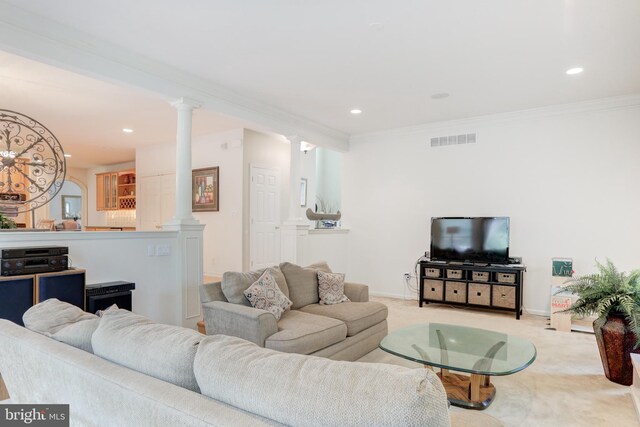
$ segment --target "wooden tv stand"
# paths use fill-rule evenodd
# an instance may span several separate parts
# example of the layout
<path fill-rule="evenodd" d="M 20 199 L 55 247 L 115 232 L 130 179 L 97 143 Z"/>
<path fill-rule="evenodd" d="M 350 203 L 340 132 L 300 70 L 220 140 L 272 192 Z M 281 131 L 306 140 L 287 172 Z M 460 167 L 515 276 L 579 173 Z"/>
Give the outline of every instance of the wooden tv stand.
<path fill-rule="evenodd" d="M 420 284 L 419 295 L 419 306 L 430 303 L 436 303 L 483 308 L 514 312 L 518 320 L 522 312 L 523 286 L 524 273 L 527 268 L 523 265 L 505 265 L 467 264 L 446 262 L 420 261 L 419 280 Z"/>

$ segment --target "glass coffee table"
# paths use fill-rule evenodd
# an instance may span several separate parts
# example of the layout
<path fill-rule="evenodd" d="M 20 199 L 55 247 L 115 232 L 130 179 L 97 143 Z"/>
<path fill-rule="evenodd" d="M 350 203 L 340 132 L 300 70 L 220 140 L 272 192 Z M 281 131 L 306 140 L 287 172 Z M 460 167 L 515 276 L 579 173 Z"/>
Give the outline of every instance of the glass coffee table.
<path fill-rule="evenodd" d="M 490 382 L 490 376 L 510 375 L 524 369 L 536 359 L 536 348 L 531 342 L 519 337 L 492 331 L 455 325 L 435 323 L 425 323 L 400 329 L 389 334 L 380 344 L 381 349 L 397 356 L 423 364 L 428 368 L 436 367 L 440 368 L 439 376 L 445 388 L 448 398 L 452 405 L 473 409 L 484 409 L 490 405 L 495 396 L 495 388 Z M 449 370 L 471 374 L 465 375 L 451 373 Z"/>

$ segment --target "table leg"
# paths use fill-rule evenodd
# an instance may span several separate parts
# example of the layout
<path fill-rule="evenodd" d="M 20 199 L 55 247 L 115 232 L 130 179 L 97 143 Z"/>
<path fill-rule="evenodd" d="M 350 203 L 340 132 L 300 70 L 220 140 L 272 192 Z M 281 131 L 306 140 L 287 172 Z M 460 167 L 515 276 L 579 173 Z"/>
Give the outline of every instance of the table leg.
<path fill-rule="evenodd" d="M 470 386 L 469 399 L 473 402 L 480 402 L 480 386 L 484 383 L 484 379 L 482 375 L 475 374 L 471 374 L 470 379 Z"/>
<path fill-rule="evenodd" d="M 447 370 L 441 370 L 438 375 L 442 382 L 448 398 L 452 405 L 464 408 L 482 410 L 489 406 L 492 402 L 495 396 L 495 388 L 490 382 L 490 377 L 486 375 L 473 374 L 469 375 L 458 374 Z M 445 376 L 442 371 L 447 371 Z"/>
<path fill-rule="evenodd" d="M 7 390 L 1 375 L 0 376 L 0 401 L 7 399 L 10 397 Z"/>

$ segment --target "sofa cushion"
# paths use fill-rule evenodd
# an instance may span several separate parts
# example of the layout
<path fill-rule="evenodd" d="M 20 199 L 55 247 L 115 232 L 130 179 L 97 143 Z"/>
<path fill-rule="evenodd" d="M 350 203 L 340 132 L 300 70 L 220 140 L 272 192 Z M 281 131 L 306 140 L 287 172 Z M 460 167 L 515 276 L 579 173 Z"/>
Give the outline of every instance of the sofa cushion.
<path fill-rule="evenodd" d="M 98 328 L 93 335 L 92 342 L 94 354 L 115 363 L 170 383 L 198 392 L 199 390 L 193 371 L 193 363 L 197 348 L 203 336 L 195 330 L 169 325 L 157 324 L 146 318 L 122 309 L 105 311 Z"/>
<path fill-rule="evenodd" d="M 56 340 L 92 353 L 91 339 L 100 322 L 99 317 L 85 312 L 74 305 L 52 298 L 33 306 L 26 311 L 23 316 L 23 321 L 26 328 L 52 338 Z"/>
<path fill-rule="evenodd" d="M 319 304 L 324 305 L 329 305 L 342 303 L 350 301 L 344 292 L 344 281 L 345 275 L 341 273 L 326 273 L 321 271 L 317 271 L 319 287 L 318 286 L 319 298 Z"/>
<path fill-rule="evenodd" d="M 92 319 L 85 320 L 69 325 L 50 336 L 56 340 L 88 352 L 93 353 L 92 342 L 92 336 L 99 326 L 100 322 L 100 318 Z"/>
<path fill-rule="evenodd" d="M 260 278 L 267 268 L 245 272 L 225 272 L 221 283 L 222 291 L 228 302 L 245 305 L 251 307 L 250 303 L 244 295 L 244 291 Z M 269 267 L 278 286 L 287 298 L 290 298 L 289 291 L 285 277 L 278 266 Z"/>
<path fill-rule="evenodd" d="M 280 264 L 280 268 L 286 280 L 289 290 L 289 297 L 292 302 L 292 311 L 309 304 L 314 304 L 319 302 L 317 271 L 322 271 L 328 273 L 332 272 L 326 262 L 321 262 L 313 264 L 307 267 L 303 267 L 286 262 Z"/>
<path fill-rule="evenodd" d="M 76 306 L 59 300 L 55 298 L 51 298 L 46 300 L 31 307 L 23 314 L 23 323 L 27 329 L 37 332 L 46 336 L 50 336 L 70 325 L 85 320 L 98 319 L 95 315 L 84 311 Z"/>
<path fill-rule="evenodd" d="M 307 305 L 299 310 L 303 312 L 328 317 L 339 320 L 345 323 L 347 328 L 347 336 L 353 336 L 362 331 L 386 319 L 388 314 L 388 309 L 384 304 L 377 302 L 350 302 L 346 303 L 333 305 L 321 305 L 317 304 Z"/>
<path fill-rule="evenodd" d="M 292 310 L 284 313 L 278 324 L 278 332 L 267 338 L 265 342 L 265 347 L 275 350 L 291 353 L 309 354 L 339 342 L 345 339 L 347 335 L 347 328 L 345 324 L 338 320 L 326 317 L 306 313 L 296 310 Z"/>
<path fill-rule="evenodd" d="M 271 272 L 271 269 L 266 269 L 257 281 L 252 284 L 249 288 L 244 291 L 244 295 L 254 308 L 265 310 L 271 313 L 279 320 L 284 312 L 291 306 L 291 302 L 279 288 Z"/>
<path fill-rule="evenodd" d="M 217 400 L 290 426 L 418 426 L 445 427 L 450 425 L 445 391 L 435 373 L 428 369 L 418 368 L 414 369 L 379 363 L 345 362 L 310 356 L 277 352 L 235 337 L 216 335 L 204 338 L 197 353 L 194 365 L 195 374 L 203 394 Z"/>

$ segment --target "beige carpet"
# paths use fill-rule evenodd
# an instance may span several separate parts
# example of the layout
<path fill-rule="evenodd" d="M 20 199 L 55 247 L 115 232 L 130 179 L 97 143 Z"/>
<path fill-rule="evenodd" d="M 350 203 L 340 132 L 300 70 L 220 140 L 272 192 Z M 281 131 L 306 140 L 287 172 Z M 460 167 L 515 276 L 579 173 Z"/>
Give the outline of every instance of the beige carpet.
<path fill-rule="evenodd" d="M 533 342 L 537 349 L 537 358 L 531 366 L 516 374 L 491 378 L 497 390 L 494 402 L 484 412 L 498 418 L 507 426 L 555 426 L 611 426 L 622 427 L 639 425 L 628 388 L 608 381 L 604 375 L 594 335 L 574 332 L 569 333 L 546 330 L 547 322 L 544 317 L 527 315 L 518 320 L 511 314 L 429 305 L 419 308 L 417 302 L 375 297 L 370 299 L 386 304 L 389 308 L 389 331 L 416 323 L 435 322 L 456 324 L 492 330 L 524 337 Z M 369 362 L 381 362 L 412 366 L 421 366 L 376 349 L 359 360 Z"/>

